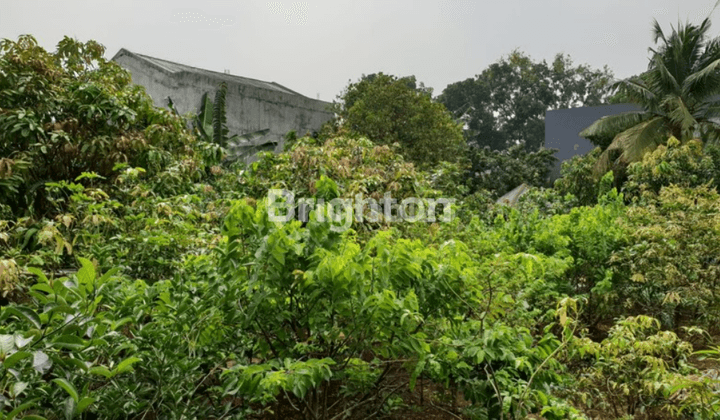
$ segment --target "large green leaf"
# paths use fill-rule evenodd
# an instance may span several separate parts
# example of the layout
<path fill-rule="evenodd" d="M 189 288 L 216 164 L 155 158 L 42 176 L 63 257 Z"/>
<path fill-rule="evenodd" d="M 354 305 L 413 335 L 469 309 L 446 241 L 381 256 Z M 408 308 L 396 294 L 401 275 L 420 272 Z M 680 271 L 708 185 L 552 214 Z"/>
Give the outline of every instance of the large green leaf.
<path fill-rule="evenodd" d="M 63 378 L 56 378 L 51 381 L 53 382 L 62 388 L 68 393 L 76 404 L 79 400 L 79 395 L 76 389 L 70 382 Z"/>
<path fill-rule="evenodd" d="M 596 163 L 593 171 L 596 177 L 600 177 L 613 168 L 613 166 L 619 164 L 624 165 L 641 160 L 645 153 L 651 150 L 664 142 L 667 138 L 669 134 L 665 125 L 665 120 L 661 117 L 656 117 L 636 125 L 618 134 L 613 141 L 602 154 Z"/>
<path fill-rule="evenodd" d="M 227 86 L 225 82 L 222 82 L 215 94 L 215 98 L 213 106 L 213 118 L 212 123 L 213 129 L 213 133 L 212 137 L 214 142 L 219 145 L 225 147 L 227 143 L 228 130 L 226 124 L 226 104 Z"/>
<path fill-rule="evenodd" d="M 209 97 L 208 93 L 205 93 L 202 98 L 201 108 L 197 118 L 197 127 L 201 135 L 207 142 L 213 138 L 213 106 L 212 102 Z"/>
<path fill-rule="evenodd" d="M 610 145 L 617 134 L 650 119 L 654 116 L 648 112 L 640 112 L 630 112 L 616 115 L 606 116 L 599 119 L 579 133 L 579 136 L 588 139 L 594 144 L 601 147 L 606 148 Z"/>

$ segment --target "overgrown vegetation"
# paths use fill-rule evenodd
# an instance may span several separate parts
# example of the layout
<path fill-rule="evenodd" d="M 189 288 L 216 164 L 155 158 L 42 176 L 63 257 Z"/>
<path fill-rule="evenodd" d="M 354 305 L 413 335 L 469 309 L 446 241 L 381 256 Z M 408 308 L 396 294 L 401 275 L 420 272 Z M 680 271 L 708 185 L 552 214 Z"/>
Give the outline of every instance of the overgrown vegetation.
<path fill-rule="evenodd" d="M 543 185 L 552 152 L 514 149 L 504 152 L 479 149 L 451 163 L 425 160 L 439 134 L 421 124 L 408 131 L 426 143 L 425 155 L 406 156 L 411 143 L 381 131 L 361 135 L 351 117 L 318 138 L 295 138 L 283 154 L 264 153 L 250 166 L 227 163 L 224 143 L 187 131 L 185 120 L 169 111 L 155 108 L 142 89 L 131 85 L 128 73 L 103 59 L 100 44 L 63 39 L 55 53 L 46 52 L 29 36 L 0 44 L 0 332 L 0 419 L 300 418 L 305 419 L 381 418 L 554 419 L 720 419 L 718 364 L 720 209 L 716 186 L 720 154 L 702 138 L 684 141 L 667 136 L 655 150 L 627 168 L 627 180 L 592 175 L 601 150 L 563 164 L 563 176 L 552 188 L 532 187 L 514 208 L 495 204 L 492 199 L 520 183 Z M 305 198 L 369 198 L 456 198 L 456 216 L 451 222 L 394 223 L 355 221 L 343 233 L 334 228 L 329 208 L 313 208 L 307 221 L 272 222 L 268 214 L 267 192 L 277 187 Z M 411 80 L 379 75 L 357 83 L 374 92 L 403 96 L 397 111 L 420 104 L 447 113 Z M 364 101 L 347 96 L 349 110 Z"/>

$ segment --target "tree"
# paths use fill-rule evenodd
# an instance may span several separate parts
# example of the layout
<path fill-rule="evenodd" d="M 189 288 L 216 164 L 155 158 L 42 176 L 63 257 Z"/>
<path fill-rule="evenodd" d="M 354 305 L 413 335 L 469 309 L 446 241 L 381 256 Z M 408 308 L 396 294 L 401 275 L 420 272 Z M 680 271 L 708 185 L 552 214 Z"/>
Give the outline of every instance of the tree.
<path fill-rule="evenodd" d="M 449 85 L 438 98 L 455 116 L 466 124 L 466 136 L 468 143 L 481 147 L 488 146 L 496 150 L 501 150 L 522 142 L 530 150 L 537 150 L 544 144 L 545 134 L 544 117 L 547 110 L 604 104 L 609 94 L 609 85 L 612 75 L 609 69 L 596 70 L 584 65 L 574 66 L 569 56 L 558 54 L 552 63 L 534 61 L 522 52 L 515 50 L 508 56 L 502 58 L 475 77 Z"/>
<path fill-rule="evenodd" d="M 487 147 L 479 148 L 472 147 L 469 154 L 470 166 L 467 176 L 467 181 L 470 194 L 483 189 L 490 191 L 494 197 L 501 196 L 516 187 L 524 183 L 534 186 L 542 186 L 546 184 L 553 164 L 556 159 L 554 155 L 556 150 L 542 148 L 537 151 L 529 152 L 519 144 L 504 150 L 493 150 Z"/>
<path fill-rule="evenodd" d="M 594 169 L 597 176 L 614 167 L 621 168 L 630 163 L 641 160 L 645 153 L 652 150 L 673 136 L 683 142 L 699 137 L 713 143 L 720 138 L 720 126 L 711 119 L 720 117 L 720 104 L 716 97 L 720 90 L 720 38 L 707 39 L 711 21 L 707 17 L 700 25 L 686 24 L 673 27 L 670 36 L 666 36 L 656 19 L 653 26 L 653 43 L 661 41 L 657 50 L 650 48 L 652 54 L 647 71 L 641 75 L 618 81 L 612 87 L 618 91 L 617 96 L 641 106 L 643 111 L 603 117 L 581 132 L 582 136 L 605 149 Z"/>
<path fill-rule="evenodd" d="M 350 84 L 339 98 L 341 101 L 336 110 L 340 118 L 340 125 L 355 135 L 366 136 L 375 143 L 383 145 L 400 144 L 402 154 L 408 159 L 420 166 L 433 165 L 440 161 L 455 161 L 464 145 L 462 130 L 442 104 L 434 102 L 431 97 L 431 90 L 417 83 L 414 76 L 401 78 L 381 73 L 362 77 L 358 82 Z"/>
<path fill-rule="evenodd" d="M 191 137 L 185 130 L 183 120 L 170 112 L 155 108 L 150 97 L 140 87 L 132 85 L 129 73 L 103 58 L 104 46 L 94 41 L 83 43 L 67 37 L 60 41 L 56 52 L 50 53 L 40 47 L 31 35 L 22 35 L 17 42 L 7 39 L 0 41 L 0 207 L 8 206 L 15 215 L 27 213 L 41 215 L 48 210 L 44 192 L 46 183 L 64 180 L 73 180 L 85 173 L 93 172 L 110 180 L 118 173 L 113 169 L 118 162 L 147 168 L 149 175 L 154 175 L 169 163 L 174 154 L 180 153 Z"/>

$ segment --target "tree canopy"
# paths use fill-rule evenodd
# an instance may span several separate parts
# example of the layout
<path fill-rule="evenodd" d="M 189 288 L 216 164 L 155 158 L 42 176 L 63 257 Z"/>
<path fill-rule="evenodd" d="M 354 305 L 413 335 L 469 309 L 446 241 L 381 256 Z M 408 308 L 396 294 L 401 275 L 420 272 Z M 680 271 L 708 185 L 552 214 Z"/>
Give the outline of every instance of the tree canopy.
<path fill-rule="evenodd" d="M 552 63 L 534 61 L 521 51 L 516 50 L 491 65 L 477 76 L 449 85 L 438 98 L 455 117 L 465 122 L 467 140 L 469 144 L 501 150 L 522 142 L 529 150 L 536 150 L 544 144 L 545 133 L 544 122 L 545 112 L 554 109 L 604 104 L 610 92 L 609 85 L 613 75 L 608 68 L 593 69 L 586 65 L 575 66 L 569 56 L 559 53 Z"/>
<path fill-rule="evenodd" d="M 650 48 L 652 55 L 646 72 L 641 75 L 628 78 L 615 83 L 613 87 L 618 90 L 619 97 L 643 107 L 644 111 L 627 113 L 601 118 L 579 134 L 605 149 L 597 163 L 595 172 L 599 175 L 612 168 L 614 164 L 625 164 L 641 160 L 644 154 L 666 141 L 669 136 L 674 136 L 682 142 L 699 137 L 714 143 L 720 138 L 720 126 L 712 120 L 720 116 L 720 103 L 717 99 L 720 89 L 720 37 L 710 39 L 708 33 L 711 22 L 707 17 L 700 25 L 680 24 L 667 37 L 657 21 L 653 25 L 653 42 L 660 44 L 656 49 Z"/>
<path fill-rule="evenodd" d="M 417 83 L 414 76 L 399 78 L 395 76 L 378 73 L 362 77 L 358 82 L 350 83 L 341 96 L 337 111 L 342 126 L 354 134 L 367 137 L 375 143 L 383 145 L 400 144 L 402 154 L 409 160 L 421 166 L 431 165 L 443 160 L 450 161 L 456 160 L 464 144 L 461 126 L 454 120 L 442 104 L 434 102 L 431 97 L 431 90 Z"/>
<path fill-rule="evenodd" d="M 171 154 L 179 150 L 188 139 L 183 120 L 166 110 L 155 108 L 142 88 L 131 84 L 130 75 L 114 63 L 103 59 L 104 47 L 95 41 L 83 43 L 65 36 L 54 53 L 46 52 L 32 36 L 26 35 L 15 41 L 7 39 L 0 41 L 0 160 L 0 203 L 8 203 L 15 215 L 32 209 L 41 213 L 48 210 L 44 198 L 45 183 L 76 178 L 86 172 L 94 172 L 103 178 L 118 174 L 113 169 L 118 162 L 136 166 L 143 165 L 153 174 L 167 165 Z"/>

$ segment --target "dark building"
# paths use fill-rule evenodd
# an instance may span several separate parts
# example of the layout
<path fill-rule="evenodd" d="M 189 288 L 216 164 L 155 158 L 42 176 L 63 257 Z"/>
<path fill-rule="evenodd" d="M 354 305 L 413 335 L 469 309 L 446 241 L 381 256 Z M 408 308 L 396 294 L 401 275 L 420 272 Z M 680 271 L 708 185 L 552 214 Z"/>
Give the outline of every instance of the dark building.
<path fill-rule="evenodd" d="M 580 137 L 579 133 L 601 117 L 635 111 L 642 111 L 641 107 L 631 104 L 608 105 L 547 111 L 545 118 L 545 148 L 559 149 L 555 154 L 558 160 L 550 176 L 552 181 L 560 176 L 561 163 L 576 155 L 588 153 L 596 147 L 589 141 Z"/>

